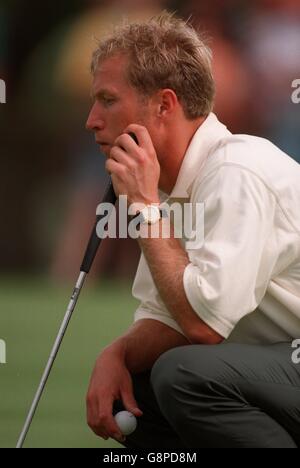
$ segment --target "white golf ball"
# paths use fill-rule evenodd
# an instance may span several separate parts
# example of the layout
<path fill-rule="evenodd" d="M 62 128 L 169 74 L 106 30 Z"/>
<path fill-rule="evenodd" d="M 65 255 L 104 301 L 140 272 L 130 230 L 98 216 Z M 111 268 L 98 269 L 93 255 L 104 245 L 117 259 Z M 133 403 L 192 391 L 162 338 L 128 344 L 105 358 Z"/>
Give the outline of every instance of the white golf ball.
<path fill-rule="evenodd" d="M 129 435 L 134 432 L 137 426 L 137 421 L 135 416 L 131 413 L 127 411 L 122 411 L 117 413 L 114 417 L 115 417 L 115 420 L 123 435 Z"/>

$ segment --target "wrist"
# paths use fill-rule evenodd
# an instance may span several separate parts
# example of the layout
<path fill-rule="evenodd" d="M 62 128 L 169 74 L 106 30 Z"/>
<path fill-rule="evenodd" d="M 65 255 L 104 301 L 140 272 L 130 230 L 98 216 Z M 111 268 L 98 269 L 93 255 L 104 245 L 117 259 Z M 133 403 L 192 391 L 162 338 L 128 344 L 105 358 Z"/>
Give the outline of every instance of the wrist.
<path fill-rule="evenodd" d="M 128 199 L 128 206 L 133 208 L 135 209 L 139 208 L 139 210 L 144 207 L 150 205 L 155 205 L 159 206 L 161 202 L 158 194 L 154 194 L 153 196 L 147 197 L 137 197 L 131 200 Z"/>
<path fill-rule="evenodd" d="M 125 338 L 121 337 L 119 339 L 105 347 L 100 356 L 104 357 L 108 355 L 110 356 L 114 356 L 125 362 L 126 348 L 126 342 Z"/>
<path fill-rule="evenodd" d="M 167 217 L 167 211 L 161 207 L 161 202 L 157 202 L 145 205 L 140 203 L 131 205 L 128 211 L 130 221 L 135 218 L 138 218 L 138 225 L 150 225 L 157 224 L 160 219 Z"/>

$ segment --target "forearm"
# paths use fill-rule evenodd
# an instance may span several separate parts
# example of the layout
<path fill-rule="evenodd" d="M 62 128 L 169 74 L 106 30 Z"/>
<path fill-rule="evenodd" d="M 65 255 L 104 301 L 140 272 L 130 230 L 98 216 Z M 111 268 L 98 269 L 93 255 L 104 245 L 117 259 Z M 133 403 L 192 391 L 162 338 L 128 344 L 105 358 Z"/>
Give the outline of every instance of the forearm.
<path fill-rule="evenodd" d="M 183 283 L 184 270 L 190 261 L 186 252 L 177 238 L 174 237 L 174 231 L 172 223 L 169 238 L 163 238 L 160 230 L 160 237 L 156 238 L 147 237 L 143 238 L 139 238 L 139 243 L 145 257 L 155 283 L 160 295 L 171 315 L 178 324 L 191 343 L 217 344 L 222 341 L 222 337 L 203 322 L 193 309 L 187 299 Z M 162 229 L 162 223 L 169 223 L 168 219 L 160 220 L 160 228 Z"/>
<path fill-rule="evenodd" d="M 119 358 L 123 360 L 126 366 L 131 373 L 136 373 L 151 369 L 153 365 L 160 355 L 169 349 L 179 346 L 188 345 L 189 341 L 180 333 L 159 321 L 148 319 L 142 319 L 134 323 L 124 335 L 119 338 L 106 348 L 103 352 L 115 353 Z"/>

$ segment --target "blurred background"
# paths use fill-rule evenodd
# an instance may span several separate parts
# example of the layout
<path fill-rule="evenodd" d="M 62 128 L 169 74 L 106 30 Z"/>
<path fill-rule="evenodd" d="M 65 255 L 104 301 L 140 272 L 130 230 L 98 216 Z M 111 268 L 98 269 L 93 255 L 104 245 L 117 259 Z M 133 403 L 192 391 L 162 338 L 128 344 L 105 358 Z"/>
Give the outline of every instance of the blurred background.
<path fill-rule="evenodd" d="M 300 0 L 88 0 L 43 1 L 33 0 L 0 0 L 0 78 L 6 82 L 6 104 L 0 104 L 0 189 L 1 228 L 0 239 L 0 338 L 7 343 L 7 364 L 0 366 L 0 447 L 14 446 L 64 312 L 94 220 L 96 207 L 102 196 L 107 180 L 104 168 L 104 160 L 94 142 L 94 137 L 84 129 L 91 103 L 89 65 L 96 38 L 101 38 L 112 25 L 118 23 L 124 14 L 133 19 L 148 18 L 165 8 L 190 21 L 207 34 L 214 56 L 214 72 L 217 88 L 215 112 L 233 133 L 250 133 L 270 139 L 300 163 L 300 106 L 291 103 L 292 81 L 300 77 Z M 129 294 L 139 256 L 139 250 L 135 240 L 107 240 L 102 243 L 101 252 L 97 257 L 86 289 L 83 293 L 29 436 L 27 447 L 118 447 L 117 443 L 99 440 L 86 428 L 84 396 L 94 360 L 103 347 L 126 329 L 131 322 L 136 304 Z"/>

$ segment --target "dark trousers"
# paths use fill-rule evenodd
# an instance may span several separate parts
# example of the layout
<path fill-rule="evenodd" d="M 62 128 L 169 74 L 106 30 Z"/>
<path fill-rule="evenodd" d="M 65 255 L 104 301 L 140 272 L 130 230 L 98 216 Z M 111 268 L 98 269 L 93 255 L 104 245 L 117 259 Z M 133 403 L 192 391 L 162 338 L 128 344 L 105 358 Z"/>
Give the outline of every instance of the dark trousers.
<path fill-rule="evenodd" d="M 291 356 L 293 350 L 290 343 L 280 343 L 272 345 L 247 345 L 227 343 L 215 346 L 203 345 L 193 345 L 174 348 L 160 356 L 151 371 L 133 376 L 134 393 L 140 408 L 144 414 L 138 420 L 138 426 L 134 433 L 127 437 L 124 445 L 129 448 L 186 448 L 295 448 L 300 447 L 300 364 L 293 364 Z M 115 402 L 114 412 L 124 409 L 120 402 Z"/>

